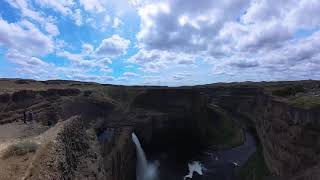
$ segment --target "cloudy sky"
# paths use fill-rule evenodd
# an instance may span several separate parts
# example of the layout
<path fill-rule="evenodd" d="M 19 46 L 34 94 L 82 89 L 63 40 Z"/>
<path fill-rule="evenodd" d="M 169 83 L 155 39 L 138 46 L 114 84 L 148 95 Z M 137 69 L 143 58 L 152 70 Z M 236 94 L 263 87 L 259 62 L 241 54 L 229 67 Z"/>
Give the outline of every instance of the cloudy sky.
<path fill-rule="evenodd" d="M 314 79 L 320 79 L 320 0 L 127 0 L 0 0 L 0 77 L 42 79 L 67 79 L 117 84 L 188 85 L 218 82 L 245 81 Z"/>

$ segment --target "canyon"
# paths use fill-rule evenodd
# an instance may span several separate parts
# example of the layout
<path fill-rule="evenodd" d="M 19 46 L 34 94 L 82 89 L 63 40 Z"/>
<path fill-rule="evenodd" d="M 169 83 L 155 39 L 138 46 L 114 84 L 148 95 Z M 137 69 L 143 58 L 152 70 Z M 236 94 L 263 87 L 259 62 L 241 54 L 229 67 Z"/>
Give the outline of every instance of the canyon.
<path fill-rule="evenodd" d="M 181 179 L 188 174 L 188 162 L 199 155 L 210 150 L 210 156 L 243 146 L 250 138 L 255 139 L 256 147 L 240 165 L 231 169 L 234 174 L 231 179 L 320 180 L 320 81 L 218 83 L 198 86 L 174 87 L 142 86 L 122 86 L 63 80 L 38 81 L 19 79 L 0 79 L 0 156 L 0 179 L 23 179 L 27 180 L 44 179 L 81 179 L 136 180 L 137 150 L 132 138 L 134 132 L 147 157 L 155 163 L 159 160 L 160 180 L 162 176 L 161 172 L 171 167 L 162 167 L 166 159 L 174 159 L 174 163 L 183 164 Z M 191 179 L 206 179 L 205 175 L 195 174 Z"/>

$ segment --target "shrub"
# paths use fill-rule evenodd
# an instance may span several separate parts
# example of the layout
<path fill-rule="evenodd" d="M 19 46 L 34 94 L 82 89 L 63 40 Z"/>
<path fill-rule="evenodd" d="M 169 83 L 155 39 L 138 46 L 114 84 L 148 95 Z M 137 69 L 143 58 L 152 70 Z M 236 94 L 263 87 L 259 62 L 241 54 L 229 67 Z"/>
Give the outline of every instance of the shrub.
<path fill-rule="evenodd" d="M 296 95 L 296 94 L 301 92 L 305 92 L 305 90 L 303 86 L 301 85 L 297 85 L 293 86 L 290 86 L 275 90 L 271 93 L 274 95 L 283 97 L 292 96 Z"/>
<path fill-rule="evenodd" d="M 35 152 L 37 150 L 38 146 L 38 144 L 34 142 L 30 141 L 22 141 L 15 144 L 11 145 L 10 145 L 4 153 L 2 157 L 5 158 L 7 158 L 15 156 L 22 156 L 28 153 Z"/>
<path fill-rule="evenodd" d="M 289 103 L 294 106 L 303 108 L 308 109 L 316 108 L 320 108 L 320 97 L 318 96 L 301 96 L 299 97 L 295 97 L 289 98 Z"/>
<path fill-rule="evenodd" d="M 262 146 L 258 147 L 255 153 L 253 153 L 246 163 L 240 168 L 238 173 L 239 179 L 244 180 L 260 180 L 270 175 L 270 173 L 265 163 L 262 151 Z"/>

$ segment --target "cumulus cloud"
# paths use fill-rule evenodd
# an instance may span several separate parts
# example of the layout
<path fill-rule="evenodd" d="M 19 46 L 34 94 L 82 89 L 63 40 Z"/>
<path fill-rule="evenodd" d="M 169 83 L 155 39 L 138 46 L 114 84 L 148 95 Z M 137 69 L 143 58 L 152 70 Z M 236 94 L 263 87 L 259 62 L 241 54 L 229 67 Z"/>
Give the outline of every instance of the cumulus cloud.
<path fill-rule="evenodd" d="M 83 43 L 82 46 L 82 54 L 89 55 L 90 54 L 94 51 L 94 47 L 90 44 L 86 43 Z"/>
<path fill-rule="evenodd" d="M 104 16 L 100 22 L 101 26 L 101 29 L 99 29 L 103 32 L 107 30 L 110 26 L 111 19 L 110 15 L 107 14 L 105 15 Z"/>
<path fill-rule="evenodd" d="M 176 81 L 179 81 L 184 80 L 189 77 L 192 76 L 190 73 L 178 73 L 174 75 L 173 75 L 172 79 Z"/>
<path fill-rule="evenodd" d="M 122 20 L 117 17 L 116 16 L 113 20 L 113 24 L 112 27 L 114 28 L 118 28 L 124 23 L 121 21 Z"/>
<path fill-rule="evenodd" d="M 256 74 L 268 76 L 269 72 L 278 70 L 278 74 L 275 73 L 274 77 L 294 77 L 290 74 L 302 74 L 294 71 L 310 68 L 319 61 L 319 56 L 314 49 L 319 48 L 316 42 L 320 26 L 320 16 L 317 15 L 320 10 L 320 2 L 316 0 L 308 0 L 294 1 L 286 0 L 282 1 L 270 0 L 228 0 L 208 1 L 202 0 L 198 1 L 186 0 L 164 0 L 160 1 L 131 1 L 136 6 L 141 20 L 140 30 L 137 35 L 139 51 L 127 61 L 140 64 L 143 70 L 157 72 L 176 64 L 194 64 L 195 59 L 201 59 L 212 65 L 214 74 L 227 74 L 231 76 L 240 76 L 244 78 L 243 74 L 255 76 Z M 177 74 L 173 79 L 182 79 Z M 307 31 L 308 33 L 300 35 L 301 31 Z M 302 68 L 303 64 L 307 67 Z"/>
<path fill-rule="evenodd" d="M 203 0 L 199 1 L 186 0 L 175 0 L 171 1 L 165 1 L 146 5 L 139 9 L 139 13 L 142 21 L 141 24 L 141 29 L 137 36 L 141 46 L 147 48 L 153 49 L 176 50 L 188 52 L 193 51 L 191 52 L 205 51 L 209 43 L 222 26 L 225 21 L 235 19 L 239 14 L 243 13 L 245 8 L 248 4 L 248 1 L 207 1 Z"/>
<path fill-rule="evenodd" d="M 58 27 L 54 24 L 50 22 L 47 22 L 45 25 L 45 30 L 52 36 L 56 36 L 60 34 Z"/>
<path fill-rule="evenodd" d="M 104 39 L 96 50 L 96 54 L 100 56 L 119 56 L 126 53 L 127 50 L 130 44 L 130 40 L 125 39 L 116 34 L 116 35 L 111 36 L 110 38 Z"/>
<path fill-rule="evenodd" d="M 182 65 L 187 65 L 194 64 L 195 60 L 195 57 L 189 55 L 184 53 L 174 53 L 167 51 L 157 50 L 153 50 L 147 51 L 149 50 L 142 49 L 136 54 L 128 59 L 128 62 L 133 63 L 139 64 L 144 67 L 143 68 L 142 70 L 148 72 L 157 72 L 170 66 L 179 64 Z"/>
<path fill-rule="evenodd" d="M 68 78 L 75 80 L 83 81 L 94 82 L 100 82 L 105 83 L 111 81 L 112 81 L 115 79 L 111 76 L 96 75 L 84 74 L 73 74 L 71 75 L 72 74 L 68 75 Z"/>
<path fill-rule="evenodd" d="M 124 71 L 123 76 L 128 77 L 135 77 L 140 76 L 136 73 L 130 72 L 125 72 Z"/>
<path fill-rule="evenodd" d="M 71 64 L 74 66 L 84 68 L 88 68 L 89 71 L 91 67 L 92 68 L 98 68 L 106 72 L 107 70 L 110 71 L 108 65 L 110 65 L 112 63 L 111 59 L 107 58 L 108 57 L 103 58 L 99 58 L 94 56 L 87 56 L 87 54 L 79 54 L 71 53 L 67 51 L 61 51 L 57 53 L 57 56 L 65 58 L 71 61 Z"/>
<path fill-rule="evenodd" d="M 53 79 L 58 77 L 58 73 L 56 70 L 56 66 L 41 59 L 33 56 L 27 55 L 15 50 L 10 50 L 6 53 L 5 57 L 8 61 L 16 65 L 17 67 L 14 71 L 16 74 L 24 77 L 28 77 L 36 79 Z"/>
<path fill-rule="evenodd" d="M 35 57 L 29 56 L 22 54 L 15 50 L 11 50 L 6 54 L 6 58 L 12 62 L 13 63 L 24 67 L 31 68 L 40 68 L 44 67 L 49 66 L 49 64 L 40 59 Z"/>
<path fill-rule="evenodd" d="M 80 0 L 80 4 L 83 6 L 86 11 L 93 12 L 97 12 L 99 13 L 105 10 L 105 9 L 102 3 L 98 0 Z"/>
<path fill-rule="evenodd" d="M 73 15 L 73 19 L 75 20 L 75 24 L 79 26 L 80 26 L 84 23 L 83 22 L 81 11 L 80 9 L 76 9 L 74 14 Z"/>
<path fill-rule="evenodd" d="M 112 59 L 126 53 L 127 50 L 130 43 L 130 41 L 120 37 L 119 35 L 114 35 L 111 37 L 103 40 L 99 46 L 95 49 L 93 45 L 88 43 L 83 43 L 81 53 L 72 53 L 63 49 L 58 51 L 56 54 L 58 56 L 70 60 L 72 66 L 80 68 L 86 68 L 89 70 L 93 68 L 98 68 L 100 72 L 107 73 L 112 72 L 112 69 L 108 67 L 112 63 Z"/>
<path fill-rule="evenodd" d="M 27 0 L 18 0 L 14 1 L 10 0 L 4 0 L 8 3 L 13 7 L 20 10 L 22 15 L 22 16 L 27 17 L 39 22 L 44 22 L 45 20 L 45 18 L 38 12 L 32 8 L 30 4 L 29 4 Z"/>
<path fill-rule="evenodd" d="M 220 80 L 251 80 L 255 78 L 264 80 L 292 79 L 320 77 L 318 70 L 320 62 L 319 46 L 320 36 L 320 0 L 314 0 L 178 0 L 130 0 L 129 4 L 126 0 L 111 0 L 107 3 L 97 0 L 61 0 L 57 1 L 45 0 L 4 0 L 17 11 L 17 20 L 0 19 L 0 48 L 5 49 L 4 56 L 7 60 L 20 67 L 19 72 L 37 75 L 36 70 L 53 75 L 61 73 L 73 78 L 101 81 L 104 78 L 89 73 L 109 73 L 113 71 L 109 66 L 113 60 L 126 56 L 129 48 L 136 50 L 136 54 L 126 60 L 127 65 L 134 65 L 121 78 L 129 81 L 136 78 L 143 79 L 141 73 L 146 77 L 150 75 L 157 75 L 162 78 L 152 81 L 157 82 L 165 78 L 174 83 L 190 82 L 198 73 L 203 77 L 209 76 L 216 77 L 221 76 L 226 78 Z M 90 25 L 89 31 L 110 34 L 104 39 L 76 39 L 77 42 L 84 41 L 88 43 L 74 43 L 72 38 L 65 39 L 70 45 L 66 46 L 60 38 L 66 37 L 68 32 L 64 32 L 58 27 L 70 20 L 74 21 L 80 31 Z M 45 56 L 49 54 L 53 54 L 63 59 L 67 59 L 68 67 L 57 67 L 47 62 Z M 137 29 L 122 30 L 126 22 L 140 22 L 140 28 L 136 34 L 136 39 L 132 39 L 131 33 Z M 83 77 L 73 77 L 72 74 L 84 74 Z M 121 36 L 117 34 L 109 35 L 114 31 L 119 32 Z M 140 16 L 140 21 L 135 21 L 136 16 Z"/>
<path fill-rule="evenodd" d="M 51 38 L 42 33 L 41 31 L 30 22 L 25 20 L 17 23 L 10 23 L 0 18 L 0 45 L 4 46 L 10 49 L 13 49 L 26 54 L 33 55 L 44 55 L 52 52 L 54 48 L 54 44 Z"/>
<path fill-rule="evenodd" d="M 49 0 L 35 0 L 36 3 L 45 8 L 50 8 L 64 15 L 70 15 L 72 12 L 71 7 L 75 4 L 74 0 L 61 0 L 57 1 Z"/>
<path fill-rule="evenodd" d="M 248 61 L 243 60 L 239 61 L 229 62 L 229 65 L 232 66 L 240 68 L 250 68 L 257 67 L 259 64 L 255 61 Z"/>

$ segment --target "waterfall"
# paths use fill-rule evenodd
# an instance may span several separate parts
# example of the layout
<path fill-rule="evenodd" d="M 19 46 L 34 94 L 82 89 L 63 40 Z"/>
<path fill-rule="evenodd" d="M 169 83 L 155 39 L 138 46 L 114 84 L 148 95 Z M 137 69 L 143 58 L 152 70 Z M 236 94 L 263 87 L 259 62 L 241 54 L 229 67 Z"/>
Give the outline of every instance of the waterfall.
<path fill-rule="evenodd" d="M 136 147 L 137 159 L 136 170 L 137 180 L 156 180 L 158 177 L 158 165 L 154 163 L 148 163 L 145 153 L 142 148 L 138 138 L 133 132 L 132 135 L 132 139 Z"/>

